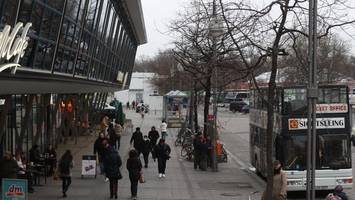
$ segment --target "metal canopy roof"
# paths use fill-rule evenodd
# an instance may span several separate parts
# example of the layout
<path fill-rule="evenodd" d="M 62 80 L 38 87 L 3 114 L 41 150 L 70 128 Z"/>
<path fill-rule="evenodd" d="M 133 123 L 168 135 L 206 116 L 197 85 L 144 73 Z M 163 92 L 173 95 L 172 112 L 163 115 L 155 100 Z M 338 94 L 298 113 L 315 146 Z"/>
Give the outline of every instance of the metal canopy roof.
<path fill-rule="evenodd" d="M 141 45 L 147 43 L 147 39 L 145 25 L 142 8 L 141 4 L 141 0 L 123 0 L 126 10 L 128 13 L 130 20 L 131 23 L 134 28 L 134 32 L 137 38 L 138 44 Z"/>

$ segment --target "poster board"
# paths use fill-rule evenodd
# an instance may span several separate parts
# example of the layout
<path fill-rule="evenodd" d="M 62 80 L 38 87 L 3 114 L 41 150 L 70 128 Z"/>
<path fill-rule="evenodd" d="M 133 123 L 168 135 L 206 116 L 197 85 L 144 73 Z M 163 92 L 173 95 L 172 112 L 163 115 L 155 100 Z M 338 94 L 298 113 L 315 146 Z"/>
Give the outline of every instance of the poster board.
<path fill-rule="evenodd" d="M 2 200 L 27 200 L 28 198 L 28 184 L 26 179 L 8 179 L 4 178 L 3 180 L 2 178 Z"/>
<path fill-rule="evenodd" d="M 82 158 L 82 166 L 81 177 L 83 178 L 85 176 L 94 176 L 96 179 L 96 173 L 97 169 L 96 168 L 96 155 L 83 155 Z"/>

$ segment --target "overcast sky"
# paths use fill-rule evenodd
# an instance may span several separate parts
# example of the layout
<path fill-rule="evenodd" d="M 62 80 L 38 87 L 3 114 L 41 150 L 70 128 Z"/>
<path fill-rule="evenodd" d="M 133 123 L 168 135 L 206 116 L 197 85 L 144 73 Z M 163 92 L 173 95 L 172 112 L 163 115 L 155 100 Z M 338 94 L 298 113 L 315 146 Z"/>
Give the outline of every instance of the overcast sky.
<path fill-rule="evenodd" d="M 179 9 L 183 8 L 183 5 L 189 0 L 141 0 L 144 17 L 148 43 L 138 47 L 137 56 L 136 58 L 138 59 L 142 56 L 148 56 L 150 57 L 156 55 L 160 49 L 166 49 L 171 41 L 169 37 L 166 32 L 167 30 L 167 26 L 171 19 L 175 18 L 177 13 Z"/>
<path fill-rule="evenodd" d="M 167 27 L 170 21 L 177 16 L 178 11 L 184 8 L 184 5 L 192 0 L 141 0 L 144 17 L 148 43 L 140 46 L 138 48 L 136 59 L 140 59 L 142 57 L 151 57 L 157 54 L 161 50 L 168 48 L 172 40 L 167 33 Z M 344 34 L 341 34 L 343 38 L 347 42 L 351 43 L 352 50 L 351 52 L 355 55 L 355 40 L 349 37 Z M 259 1 L 263 2 L 266 0 L 250 0 L 254 2 Z M 350 34 L 355 35 L 355 30 L 351 31 L 350 30 Z M 354 17 L 354 13 L 350 13 L 349 17 L 350 16 Z M 355 5 L 354 0 L 353 5 L 354 7 Z"/>

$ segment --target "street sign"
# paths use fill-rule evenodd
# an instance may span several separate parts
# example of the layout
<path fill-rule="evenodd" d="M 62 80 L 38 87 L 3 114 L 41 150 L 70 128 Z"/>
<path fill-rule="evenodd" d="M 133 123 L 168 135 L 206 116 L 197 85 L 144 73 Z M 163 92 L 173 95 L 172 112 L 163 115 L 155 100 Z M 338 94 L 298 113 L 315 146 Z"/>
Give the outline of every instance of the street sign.
<path fill-rule="evenodd" d="M 27 200 L 28 195 L 28 191 L 27 189 L 28 184 L 26 179 L 4 179 L 6 178 L 2 179 L 2 199 L 5 200 Z"/>
<path fill-rule="evenodd" d="M 81 176 L 83 179 L 83 176 L 94 176 L 96 179 L 96 156 L 94 155 L 83 155 L 82 158 L 82 167 Z"/>

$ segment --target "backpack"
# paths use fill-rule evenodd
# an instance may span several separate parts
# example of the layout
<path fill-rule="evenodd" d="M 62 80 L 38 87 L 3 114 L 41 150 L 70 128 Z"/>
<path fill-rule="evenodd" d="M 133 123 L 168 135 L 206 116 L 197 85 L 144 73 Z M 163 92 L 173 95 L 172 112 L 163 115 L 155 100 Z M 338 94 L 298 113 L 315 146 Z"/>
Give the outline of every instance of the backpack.
<path fill-rule="evenodd" d="M 65 160 L 61 160 L 59 164 L 59 167 L 61 174 L 69 174 L 70 172 L 70 162 L 69 162 Z"/>
<path fill-rule="evenodd" d="M 327 195 L 326 200 L 342 200 L 339 196 L 335 195 L 332 193 L 331 193 Z"/>

